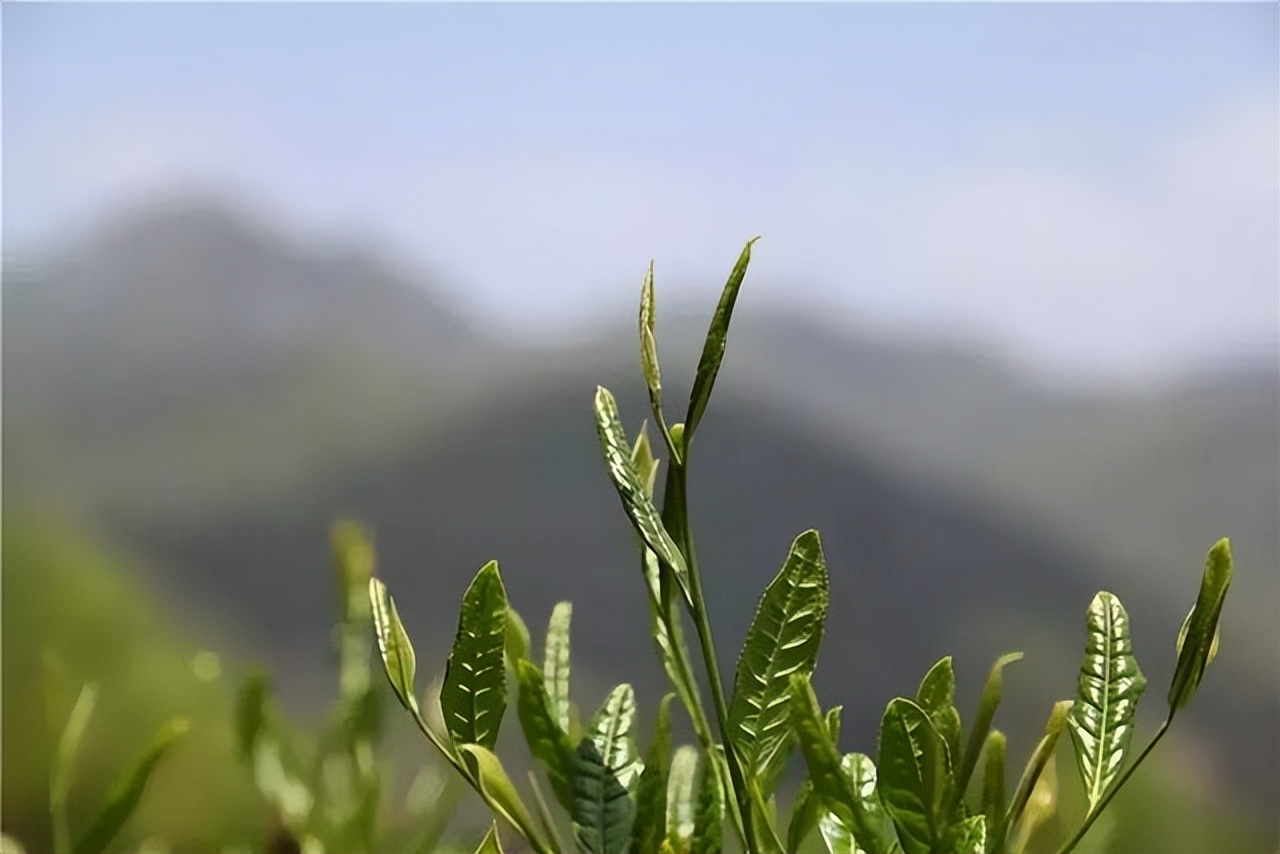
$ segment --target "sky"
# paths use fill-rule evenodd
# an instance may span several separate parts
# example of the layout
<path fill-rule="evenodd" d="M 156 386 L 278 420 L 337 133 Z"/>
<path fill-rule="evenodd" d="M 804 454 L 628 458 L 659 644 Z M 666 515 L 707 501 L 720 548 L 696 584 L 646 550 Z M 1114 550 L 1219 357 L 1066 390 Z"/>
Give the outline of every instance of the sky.
<path fill-rule="evenodd" d="M 1049 376 L 1104 380 L 1153 377 L 1280 359 L 1280 8 L 1276 3 L 813 3 L 526 3 L 4 3 L 3 8 L 3 227 L 6 247 L 46 245 L 163 194 L 208 193 L 240 201 L 289 232 L 317 241 L 353 234 L 411 269 L 429 271 L 464 309 L 519 336 L 555 339 L 605 318 L 632 317 L 645 265 L 655 258 L 660 306 L 710 306 L 745 239 L 759 234 L 749 280 L 761 305 L 798 311 L 842 330 L 967 337 Z"/>

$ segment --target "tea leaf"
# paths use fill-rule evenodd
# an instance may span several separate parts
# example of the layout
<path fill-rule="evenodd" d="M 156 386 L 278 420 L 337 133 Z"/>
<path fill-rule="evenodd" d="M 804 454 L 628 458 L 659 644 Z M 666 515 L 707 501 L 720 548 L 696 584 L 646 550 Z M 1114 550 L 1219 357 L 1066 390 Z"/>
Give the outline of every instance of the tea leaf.
<path fill-rule="evenodd" d="M 925 711 L 913 701 L 897 697 L 889 703 L 881 722 L 879 748 L 879 778 L 882 802 L 893 820 L 907 854 L 920 854 L 943 849 L 950 823 L 953 785 L 945 743 Z"/>
<path fill-rule="evenodd" d="M 717 308 L 710 324 L 692 388 L 681 447 L 687 449 L 707 406 L 726 348 L 727 335 L 735 302 L 750 261 L 751 249 L 758 237 L 748 241 L 741 253 L 724 287 Z"/>
<path fill-rule="evenodd" d="M 1069 730 L 1076 749 L 1076 759 L 1090 808 L 1095 806 L 1121 771 L 1132 738 L 1137 705 L 1147 683 L 1133 654 L 1128 614 L 1115 596 L 1104 591 L 1096 595 L 1088 610 L 1088 636 L 1085 655 L 1081 665 L 1077 698 L 1068 717 Z"/>
<path fill-rule="evenodd" d="M 563 600 L 554 607 L 548 626 L 544 650 L 543 676 L 546 684 L 549 710 L 563 732 L 568 733 L 570 725 L 570 627 L 572 615 L 572 603 Z"/>
<path fill-rule="evenodd" d="M 1170 717 L 1188 703 L 1194 695 L 1206 669 L 1216 656 L 1219 637 L 1219 619 L 1233 572 L 1233 561 L 1229 540 L 1224 538 L 1218 541 L 1209 551 L 1197 599 L 1179 634 L 1177 646 L 1178 658 L 1168 697 Z"/>
<path fill-rule="evenodd" d="M 581 847 L 592 854 L 623 854 L 629 846 L 636 807 L 626 787 L 612 771 L 592 738 L 583 738 L 576 751 L 573 784 L 574 797 L 572 815 L 575 838 Z"/>
<path fill-rule="evenodd" d="M 799 851 L 803 841 L 818 824 L 820 816 L 823 812 L 820 799 L 815 794 L 812 781 L 806 777 L 793 803 L 787 834 L 787 850 L 792 852 Z"/>
<path fill-rule="evenodd" d="M 379 650 L 384 663 L 384 668 L 391 685 L 402 705 L 416 716 L 420 714 L 414 690 L 416 659 L 412 645 L 399 617 L 392 597 L 382 581 L 375 577 L 369 579 L 369 592 Z"/>
<path fill-rule="evenodd" d="M 1002 671 L 1008 665 L 1022 659 L 1023 655 L 1020 651 L 1000 656 L 992 666 L 982 692 L 977 713 L 965 749 L 962 761 L 956 777 L 957 796 L 962 796 L 966 790 L 987 736 L 1002 694 Z"/>
<path fill-rule="evenodd" d="M 506 702 L 506 683 L 503 657 L 506 632 L 507 600 L 497 563 L 491 560 L 477 574 L 464 594 L 457 632 L 441 692 L 441 706 L 447 728 L 456 744 L 477 744 L 490 749 L 494 748 Z"/>
<path fill-rule="evenodd" d="M 1034 788 L 1045 766 L 1053 756 L 1058 740 L 1071 712 L 1074 702 L 1067 700 L 1056 703 L 1046 724 L 1044 734 L 1025 767 L 1001 827 L 1002 831 L 1006 833 L 1017 824 L 1021 817 Z M 996 839 L 994 849 L 998 850 L 1003 844 L 1003 839 Z"/>
<path fill-rule="evenodd" d="M 140 758 L 111 785 L 105 802 L 98 813 L 72 847 L 73 854 L 98 854 L 105 850 L 134 811 L 140 801 L 147 782 L 156 765 L 188 732 L 189 724 L 184 718 L 174 718 L 162 726 Z"/>
<path fill-rule="evenodd" d="M 1010 849 L 1015 852 L 1023 852 L 1038 828 L 1050 819 L 1056 811 L 1058 792 L 1058 778 L 1056 761 L 1051 757 L 1033 789 L 1015 833 Z"/>
<path fill-rule="evenodd" d="M 615 688 L 594 715 L 588 727 L 588 737 L 593 741 L 605 765 L 624 787 L 629 788 L 644 768 L 634 738 L 635 702 L 634 691 L 630 685 L 622 684 Z"/>
<path fill-rule="evenodd" d="M 672 851 L 689 853 L 697 819 L 695 800 L 698 753 L 695 747 L 684 745 L 677 749 L 672 760 L 668 781 L 666 808 L 666 844 Z"/>
<path fill-rule="evenodd" d="M 891 828 L 886 833 L 873 808 L 873 803 L 864 798 L 847 772 L 823 722 L 819 705 L 808 678 L 794 673 L 790 678 L 792 719 L 816 795 L 820 798 L 826 809 L 834 813 L 846 826 L 851 828 L 867 854 L 887 854 L 896 848 Z"/>
<path fill-rule="evenodd" d="M 942 850 L 956 854 L 984 854 L 986 843 L 986 828 L 983 816 L 972 816 L 953 825 L 947 836 L 946 846 Z"/>
<path fill-rule="evenodd" d="M 530 658 L 531 638 L 527 626 L 517 611 L 508 603 L 506 610 L 506 630 L 504 640 L 504 648 L 508 665 L 514 669 L 517 661 Z"/>
<path fill-rule="evenodd" d="M 940 660 L 928 671 L 917 689 L 916 702 L 926 713 L 943 739 L 948 752 L 949 763 L 952 768 L 961 760 L 960 747 L 962 736 L 962 726 L 960 716 L 954 704 L 955 694 L 955 680 L 952 657 L 948 656 Z"/>
<path fill-rule="evenodd" d="M 497 830 L 497 826 L 496 822 L 491 822 L 489 829 L 476 849 L 474 854 L 503 854 Z"/>
<path fill-rule="evenodd" d="M 770 792 L 791 745 L 789 676 L 796 674 L 807 677 L 813 670 L 822 636 L 828 601 L 828 576 L 818 532 L 809 530 L 797 537 L 781 570 L 765 590 L 749 630 L 738 664 L 734 693 L 729 708 L 729 729 L 735 751 L 741 759 L 745 776 L 758 778 Z"/>
<path fill-rule="evenodd" d="M 556 798 L 565 809 L 570 809 L 572 801 L 573 748 L 567 733 L 559 727 L 552 717 L 549 708 L 549 700 L 541 672 L 530 661 L 522 660 L 517 663 L 518 694 L 517 713 L 526 742 L 532 755 L 546 766 Z"/>
<path fill-rule="evenodd" d="M 702 765 L 698 790 L 698 801 L 693 834 L 689 849 L 691 854 L 717 854 L 722 850 L 723 828 L 725 817 L 725 806 L 722 788 L 716 773 L 713 760 L 707 756 Z"/>
<path fill-rule="evenodd" d="M 671 749 L 671 704 L 675 698 L 676 694 L 666 694 L 659 705 L 653 735 L 645 759 L 645 766 L 637 784 L 636 801 L 636 818 L 633 827 L 630 851 L 634 854 L 646 854 L 659 850 L 666 833 L 666 817 L 665 810 Z"/>
<path fill-rule="evenodd" d="M 896 842 L 894 827 L 892 821 L 884 810 L 877 792 L 877 770 L 871 758 L 861 753 L 845 754 L 841 761 L 841 771 L 847 775 L 855 793 L 863 804 L 867 820 L 876 831 L 876 838 L 890 850 L 894 850 Z M 859 852 L 863 850 L 858 844 L 850 825 L 833 812 L 825 811 L 819 821 L 819 826 L 829 851 L 834 852 L 837 848 L 851 852 Z"/>
<path fill-rule="evenodd" d="M 93 683 L 87 683 L 82 688 L 61 732 L 56 749 L 50 782 L 50 808 L 56 845 L 65 850 L 70 841 L 70 834 L 66 811 L 66 807 L 71 777 L 84 733 L 96 705 L 98 686 Z M 54 677 L 50 675 L 46 684 L 46 703 L 50 702 L 55 692 L 49 685 Z M 52 654 L 48 654 L 45 666 L 51 671 L 54 666 Z M 52 717 L 52 709 L 47 709 L 48 714 Z"/>
<path fill-rule="evenodd" d="M 1003 839 L 1003 824 L 1005 809 L 1005 767 L 1007 744 L 1005 735 L 998 730 L 991 730 L 987 737 L 984 752 L 985 758 L 981 806 L 986 822 L 986 837 L 993 839 Z"/>
<path fill-rule="evenodd" d="M 458 746 L 458 752 L 466 768 L 471 781 L 487 805 L 519 832 L 540 852 L 549 852 L 553 848 L 540 834 L 530 814 L 497 756 L 479 744 L 463 744 Z"/>
<path fill-rule="evenodd" d="M 631 463 L 631 451 L 621 424 L 615 398 L 606 388 L 598 387 L 595 402 L 597 430 L 610 476 L 621 499 L 626 514 L 645 543 L 670 570 L 675 577 L 687 600 L 692 604 L 685 558 L 664 526 L 650 494 Z"/>

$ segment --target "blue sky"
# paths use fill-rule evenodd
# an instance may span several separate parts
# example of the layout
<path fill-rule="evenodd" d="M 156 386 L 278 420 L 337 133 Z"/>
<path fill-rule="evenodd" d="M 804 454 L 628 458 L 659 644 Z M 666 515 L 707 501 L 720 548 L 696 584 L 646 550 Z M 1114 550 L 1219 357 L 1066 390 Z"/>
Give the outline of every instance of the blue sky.
<path fill-rule="evenodd" d="M 3 8 L 4 230 L 9 247 L 63 235 L 158 194 L 206 190 L 249 201 L 261 214 L 303 236 L 357 233 L 412 267 L 435 271 L 463 306 L 524 334 L 553 336 L 607 313 L 630 316 L 647 259 L 656 258 L 660 299 L 667 305 L 710 302 L 745 238 L 762 233 L 752 273 L 761 305 L 790 302 L 840 328 L 978 337 L 1038 370 L 1081 378 L 1147 377 L 1237 361 L 1280 358 L 1280 108 L 1277 4 L 1224 4 L 106 4 L 5 4 Z"/>

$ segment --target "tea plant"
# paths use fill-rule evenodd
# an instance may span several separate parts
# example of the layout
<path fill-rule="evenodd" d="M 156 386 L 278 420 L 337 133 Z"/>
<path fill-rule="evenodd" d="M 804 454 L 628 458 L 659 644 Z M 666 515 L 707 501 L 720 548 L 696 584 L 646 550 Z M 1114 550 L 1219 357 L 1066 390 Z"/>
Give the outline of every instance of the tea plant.
<path fill-rule="evenodd" d="M 649 747 L 642 758 L 637 746 L 635 693 L 626 683 L 615 688 L 585 723 L 569 697 L 571 604 L 562 602 L 552 612 L 540 666 L 534 659 L 524 622 L 509 604 L 497 562 L 486 563 L 464 594 L 458 628 L 439 697 L 443 724 L 430 723 L 415 693 L 415 654 L 385 584 L 370 576 L 368 586 L 377 641 L 393 691 L 427 739 L 494 813 L 540 854 L 567 850 L 536 777 L 531 776 L 533 809 L 518 791 L 494 750 L 513 682 L 517 717 L 532 756 L 544 767 L 553 797 L 569 816 L 576 848 L 591 854 L 702 854 L 721 850 L 726 823 L 745 851 L 772 854 L 796 850 L 816 828 L 832 854 L 1021 852 L 1054 807 L 1052 757 L 1062 732 L 1069 732 L 1088 806 L 1083 818 L 1058 851 L 1071 852 L 1191 699 L 1217 650 L 1219 618 L 1233 569 L 1226 539 L 1210 548 L 1199 594 L 1176 640 L 1177 660 L 1165 721 L 1135 760 L 1129 762 L 1137 705 L 1147 684 L 1132 651 L 1128 614 L 1115 595 L 1100 591 L 1088 608 L 1086 647 L 1075 699 L 1058 702 L 1011 795 L 1006 792 L 1006 739 L 992 724 L 1002 691 L 1002 670 L 1022 655 L 1009 654 L 994 662 L 967 732 L 954 702 L 955 681 L 951 657 L 943 658 L 926 673 L 914 696 L 891 699 L 881 721 L 877 757 L 839 751 L 841 706 L 823 710 L 811 685 L 828 603 L 828 573 L 819 535 L 811 529 L 796 537 L 784 565 L 764 592 L 742 648 L 730 695 L 719 670 L 688 513 L 687 473 L 694 440 L 723 358 L 731 315 L 750 260 L 752 241 L 745 246 L 727 282 L 710 325 L 683 422 L 667 424 L 656 347 L 653 265 L 643 281 L 639 320 L 640 354 L 653 422 L 668 456 L 661 510 L 654 500 L 659 461 L 643 427 L 633 443 L 626 437 L 614 396 L 602 386 L 595 394 L 596 427 L 609 476 L 641 544 L 640 568 L 657 651 L 673 690 L 658 706 Z M 797 744 L 809 770 L 784 827 L 777 816 L 776 787 Z M 671 749 L 671 707 L 678 697 L 699 744 Z M 693 626 L 704 682 L 698 681 L 686 634 L 685 615 Z M 477 851 L 502 851 L 496 820 Z"/>

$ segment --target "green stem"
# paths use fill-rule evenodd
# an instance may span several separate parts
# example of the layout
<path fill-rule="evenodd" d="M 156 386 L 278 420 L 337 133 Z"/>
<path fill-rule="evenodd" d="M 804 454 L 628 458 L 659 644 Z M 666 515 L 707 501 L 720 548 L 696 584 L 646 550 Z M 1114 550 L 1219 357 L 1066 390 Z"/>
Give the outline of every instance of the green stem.
<path fill-rule="evenodd" d="M 1071 838 L 1059 849 L 1058 854 L 1069 854 L 1084 836 L 1115 795 L 1125 784 L 1137 768 L 1145 759 L 1167 731 L 1173 718 L 1171 714 L 1163 723 L 1151 741 L 1137 758 L 1107 791 L 1094 808 L 1090 810 L 1081 826 Z"/>

